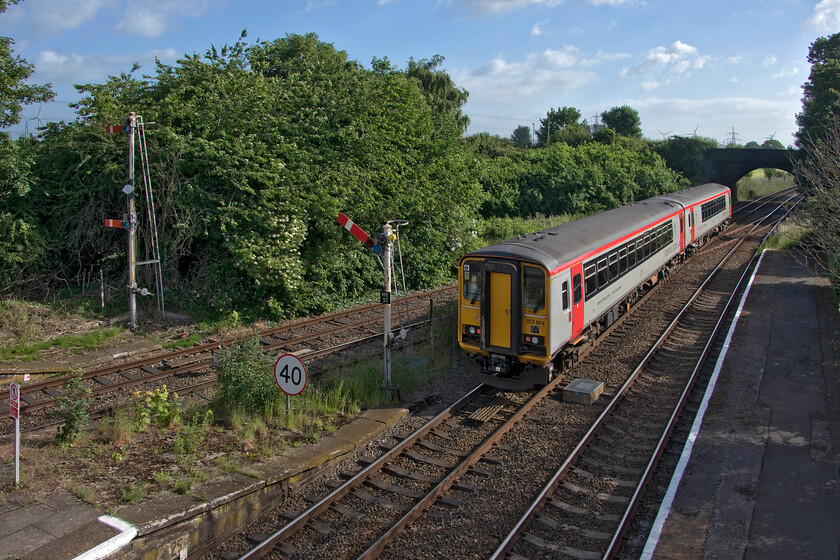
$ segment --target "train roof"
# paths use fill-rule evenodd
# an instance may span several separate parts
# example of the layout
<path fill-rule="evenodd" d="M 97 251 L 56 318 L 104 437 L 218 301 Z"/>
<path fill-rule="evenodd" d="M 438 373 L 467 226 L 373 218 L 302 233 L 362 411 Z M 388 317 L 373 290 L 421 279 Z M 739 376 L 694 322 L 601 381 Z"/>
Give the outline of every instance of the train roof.
<path fill-rule="evenodd" d="M 729 191 L 727 187 L 709 184 L 651 198 L 527 235 L 495 244 L 473 252 L 463 257 L 493 257 L 526 261 L 541 264 L 550 271 L 624 238 L 628 238 L 644 227 L 664 219 L 688 204 L 693 204 Z"/>
<path fill-rule="evenodd" d="M 707 183 L 683 190 L 660 196 L 671 199 L 676 201 L 683 205 L 695 204 L 706 200 L 729 192 L 731 190 L 726 186 L 714 183 Z"/>

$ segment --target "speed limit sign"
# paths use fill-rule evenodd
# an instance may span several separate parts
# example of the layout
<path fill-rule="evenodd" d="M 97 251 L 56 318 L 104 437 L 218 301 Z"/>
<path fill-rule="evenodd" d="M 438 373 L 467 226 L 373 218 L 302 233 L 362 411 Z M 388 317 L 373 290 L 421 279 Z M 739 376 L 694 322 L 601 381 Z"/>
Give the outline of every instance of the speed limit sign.
<path fill-rule="evenodd" d="M 288 395 L 293 396 L 300 394 L 304 389 L 306 385 L 306 372 L 305 367 L 301 360 L 296 356 L 291 354 L 285 354 L 280 356 L 275 364 L 275 379 L 277 384 L 282 391 Z"/>
<path fill-rule="evenodd" d="M 10 414 L 11 418 L 16 419 L 19 417 L 19 410 L 20 396 L 19 398 L 20 386 L 15 383 L 10 383 L 9 388 L 9 402 Z"/>

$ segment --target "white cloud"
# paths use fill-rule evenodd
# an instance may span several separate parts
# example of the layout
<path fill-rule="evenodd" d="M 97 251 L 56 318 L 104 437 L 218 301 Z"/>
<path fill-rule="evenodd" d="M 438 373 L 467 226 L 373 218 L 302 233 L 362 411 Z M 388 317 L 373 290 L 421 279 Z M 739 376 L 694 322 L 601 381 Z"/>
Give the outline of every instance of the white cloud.
<path fill-rule="evenodd" d="M 643 61 L 629 67 L 622 69 L 618 76 L 622 78 L 655 74 L 662 77 L 656 78 L 650 77 L 642 83 L 642 87 L 647 91 L 666 85 L 675 83 L 679 76 L 688 72 L 693 69 L 700 69 L 709 61 L 710 57 L 699 53 L 698 49 L 681 41 L 677 41 L 669 47 L 660 46 L 649 50 L 645 55 Z"/>
<path fill-rule="evenodd" d="M 814 29 L 820 32 L 835 32 L 840 31 L 840 0 L 821 0 L 815 7 L 812 16 L 808 19 L 807 24 Z"/>
<path fill-rule="evenodd" d="M 773 75 L 773 78 L 786 78 L 796 76 L 799 72 L 799 68 L 795 67 L 788 70 L 783 70 Z"/>
<path fill-rule="evenodd" d="M 451 71 L 453 78 L 458 85 L 470 91 L 470 103 L 483 104 L 504 105 L 539 99 L 547 95 L 552 95 L 559 91 L 569 91 L 582 88 L 598 80 L 598 76 L 591 68 L 602 63 L 623 58 L 629 55 L 599 52 L 591 56 L 584 55 L 576 46 L 564 46 L 561 50 L 548 49 L 541 53 L 532 53 L 520 62 L 508 62 L 503 55 L 499 55 L 480 68 L 473 70 Z"/>
<path fill-rule="evenodd" d="M 740 64 L 743 60 L 743 56 L 739 55 L 734 55 L 736 56 L 732 56 L 725 58 L 724 62 L 728 64 Z"/>
<path fill-rule="evenodd" d="M 118 32 L 139 35 L 145 37 L 159 37 L 173 28 L 175 19 L 185 17 L 198 18 L 215 5 L 218 1 L 210 0 L 180 0 L 176 2 L 165 0 L 134 0 L 126 6 L 123 19 L 116 24 L 115 28 Z"/>
<path fill-rule="evenodd" d="M 121 56 L 101 54 L 93 55 L 82 55 L 75 53 L 63 53 L 52 50 L 43 51 L 37 55 L 34 64 L 38 70 L 38 81 L 77 84 L 83 83 L 104 81 L 109 75 L 116 75 L 130 70 L 132 65 L 137 62 L 144 68 L 151 68 L 156 58 L 164 62 L 174 62 L 180 55 L 173 49 L 151 51 L 137 56 Z"/>
<path fill-rule="evenodd" d="M 771 56 L 766 57 L 762 62 L 762 66 L 766 68 L 773 66 L 777 64 L 778 60 L 776 57 L 771 55 Z"/>
<path fill-rule="evenodd" d="M 715 137 L 720 140 L 725 133 L 733 127 L 746 138 L 763 136 L 772 132 L 776 129 L 790 131 L 778 134 L 778 139 L 784 143 L 792 142 L 784 137 L 796 130 L 795 115 L 801 108 L 798 101 L 773 101 L 756 98 L 721 98 L 699 99 L 674 98 L 668 99 L 651 97 L 643 100 L 627 100 L 627 104 L 638 110 L 644 128 L 651 129 L 645 134 L 653 138 L 656 127 L 667 126 L 676 128 L 684 127 L 689 131 L 697 126 L 701 135 Z M 678 130 L 678 134 L 687 134 Z"/>
<path fill-rule="evenodd" d="M 542 6 L 553 7 L 560 4 L 563 0 L 440 0 L 444 3 L 464 8 L 475 15 L 479 16 L 483 16 L 536 6 Z"/>
<path fill-rule="evenodd" d="M 626 4 L 640 4 L 639 0 L 586 0 L 586 3 L 593 5 L 605 5 L 616 6 Z M 640 3 L 643 5 L 646 3 L 642 2 Z"/>
<path fill-rule="evenodd" d="M 37 35 L 43 36 L 55 34 L 59 32 L 76 28 L 93 19 L 101 10 L 114 7 L 116 0 L 28 0 L 23 7 L 28 17 L 29 22 Z"/>
<path fill-rule="evenodd" d="M 543 26 L 549 22 L 549 20 L 544 20 L 537 23 L 532 27 L 530 34 L 533 36 L 539 36 L 543 34 Z"/>

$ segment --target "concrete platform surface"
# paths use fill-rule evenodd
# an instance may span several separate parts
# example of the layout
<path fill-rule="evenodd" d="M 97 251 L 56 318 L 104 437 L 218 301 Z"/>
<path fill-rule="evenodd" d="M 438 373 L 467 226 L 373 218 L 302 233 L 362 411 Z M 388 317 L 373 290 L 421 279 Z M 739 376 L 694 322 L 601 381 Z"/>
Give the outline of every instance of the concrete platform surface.
<path fill-rule="evenodd" d="M 251 469 L 259 477 L 234 474 L 207 481 L 194 492 L 204 497 L 200 500 L 192 496 L 166 496 L 121 508 L 113 518 L 67 493 L 53 496 L 40 503 L 23 504 L 16 502 L 13 492 L 0 501 L 0 560 L 93 560 L 101 558 L 177 558 L 182 551 L 200 550 L 207 542 L 250 520 L 267 504 L 288 492 L 294 485 L 367 442 L 409 413 L 403 408 L 366 410 L 353 421 L 316 443 L 294 448 Z"/>
<path fill-rule="evenodd" d="M 840 366 L 840 320 L 831 286 L 825 278 L 816 277 L 802 264 L 805 258 L 768 250 L 756 276 L 680 486 L 652 557 L 660 560 L 727 559 L 840 559 Z"/>

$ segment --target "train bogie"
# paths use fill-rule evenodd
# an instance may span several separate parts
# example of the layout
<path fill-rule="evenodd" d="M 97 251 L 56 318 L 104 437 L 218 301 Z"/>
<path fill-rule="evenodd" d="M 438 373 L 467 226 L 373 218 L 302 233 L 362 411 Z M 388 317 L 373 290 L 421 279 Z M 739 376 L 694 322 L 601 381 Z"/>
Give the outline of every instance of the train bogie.
<path fill-rule="evenodd" d="M 626 310 L 644 286 L 654 283 L 668 272 L 670 268 L 721 228 L 732 214 L 729 189 L 720 185 L 702 185 L 691 189 L 653 198 L 488 247 L 464 256 L 459 263 L 459 344 L 474 360 L 486 381 L 495 386 L 511 389 L 524 389 L 547 383 L 556 372 L 572 365 L 582 344 Z"/>

